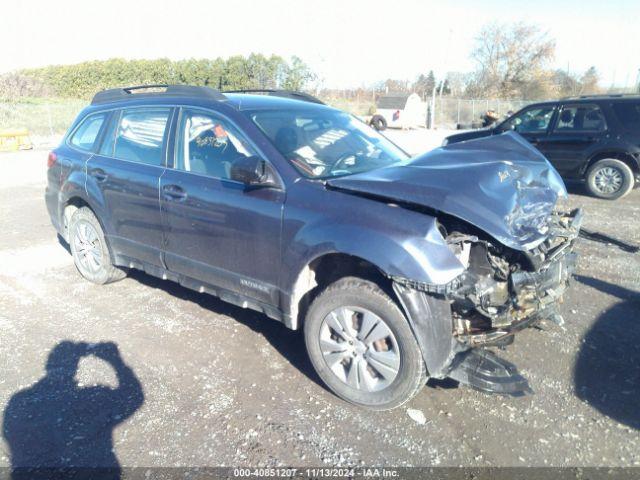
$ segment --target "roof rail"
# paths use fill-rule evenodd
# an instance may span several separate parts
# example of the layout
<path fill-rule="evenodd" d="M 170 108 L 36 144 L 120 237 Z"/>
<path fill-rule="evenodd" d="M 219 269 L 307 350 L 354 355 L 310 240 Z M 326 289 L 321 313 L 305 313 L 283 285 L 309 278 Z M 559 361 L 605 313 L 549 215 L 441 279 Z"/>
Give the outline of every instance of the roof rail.
<path fill-rule="evenodd" d="M 91 102 L 92 105 L 123 100 L 134 98 L 162 95 L 187 96 L 197 96 L 219 101 L 227 100 L 225 96 L 217 90 L 206 86 L 176 85 L 156 84 L 144 85 L 120 88 L 107 89 L 96 93 Z M 164 89 L 164 91 L 146 91 L 135 93 L 134 92 L 140 90 L 151 90 Z"/>
<path fill-rule="evenodd" d="M 251 93 L 264 94 L 270 96 L 274 96 L 309 102 L 324 105 L 326 104 L 314 96 L 303 92 L 281 89 L 242 89 L 238 90 L 231 90 L 221 92 L 223 93 Z"/>
<path fill-rule="evenodd" d="M 602 98 L 612 98 L 635 97 L 639 97 L 640 95 L 639 93 L 614 93 L 610 94 L 594 94 L 586 95 L 572 96 L 562 97 L 561 100 L 575 100 L 579 99 Z"/>

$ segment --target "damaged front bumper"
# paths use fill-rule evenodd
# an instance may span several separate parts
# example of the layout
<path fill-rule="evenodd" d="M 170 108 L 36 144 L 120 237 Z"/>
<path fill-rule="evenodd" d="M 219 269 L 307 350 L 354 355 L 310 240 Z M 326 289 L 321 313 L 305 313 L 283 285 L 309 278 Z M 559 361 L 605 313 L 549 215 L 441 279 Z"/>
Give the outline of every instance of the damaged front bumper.
<path fill-rule="evenodd" d="M 460 258 L 464 258 L 467 267 L 464 273 L 446 285 L 425 285 L 394 278 L 394 287 L 408 315 L 423 351 L 423 355 L 431 376 L 438 378 L 450 377 L 484 391 L 511 394 L 521 394 L 530 390 L 526 381 L 513 365 L 481 347 L 502 346 L 511 343 L 516 332 L 546 320 L 562 325 L 563 320 L 557 308 L 576 268 L 575 242 L 578 237 L 582 220 L 582 211 L 578 209 L 570 212 L 556 212 L 550 221 L 548 239 L 528 252 L 515 252 L 459 232 L 449 236 Z M 441 317 L 445 304 L 450 314 L 445 320 L 434 316 L 436 303 Z"/>
<path fill-rule="evenodd" d="M 575 271 L 577 258 L 574 248 L 582 220 L 582 211 L 578 209 L 568 213 L 556 213 L 548 239 L 533 250 L 523 254 L 529 261 L 528 268 L 496 257 L 484 246 L 479 247 L 487 254 L 488 261 L 484 264 L 482 256 L 476 255 L 474 264 L 472 261 L 459 288 L 449 296 L 453 300 L 454 316 L 454 334 L 460 342 L 471 347 L 501 345 L 511 342 L 513 334 L 525 328 L 537 325 L 545 319 L 561 325 L 565 322 L 557 309 Z"/>

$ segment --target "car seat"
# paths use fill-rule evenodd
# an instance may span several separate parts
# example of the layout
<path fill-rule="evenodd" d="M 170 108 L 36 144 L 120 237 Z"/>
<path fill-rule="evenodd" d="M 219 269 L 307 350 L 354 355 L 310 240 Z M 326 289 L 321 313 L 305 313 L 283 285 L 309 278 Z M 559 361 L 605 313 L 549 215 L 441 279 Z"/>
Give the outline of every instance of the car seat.
<path fill-rule="evenodd" d="M 295 151 L 298 147 L 298 136 L 295 130 L 292 127 L 286 126 L 280 128 L 277 132 L 274 141 L 275 145 L 279 152 L 286 156 L 287 155 Z"/>
<path fill-rule="evenodd" d="M 572 128 L 571 124 L 574 118 L 573 114 L 571 110 L 563 110 L 560 115 L 560 122 L 561 124 L 559 128 L 565 128 L 563 129 Z"/>

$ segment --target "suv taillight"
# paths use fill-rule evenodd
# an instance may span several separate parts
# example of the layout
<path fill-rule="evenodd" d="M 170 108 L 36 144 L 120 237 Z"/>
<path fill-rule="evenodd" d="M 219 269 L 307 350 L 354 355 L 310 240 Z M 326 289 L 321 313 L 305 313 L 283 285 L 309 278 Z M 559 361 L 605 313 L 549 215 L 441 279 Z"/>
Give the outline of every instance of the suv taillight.
<path fill-rule="evenodd" d="M 53 151 L 49 153 L 47 161 L 47 167 L 50 168 L 55 164 L 57 160 L 57 156 L 55 152 L 54 153 Z"/>

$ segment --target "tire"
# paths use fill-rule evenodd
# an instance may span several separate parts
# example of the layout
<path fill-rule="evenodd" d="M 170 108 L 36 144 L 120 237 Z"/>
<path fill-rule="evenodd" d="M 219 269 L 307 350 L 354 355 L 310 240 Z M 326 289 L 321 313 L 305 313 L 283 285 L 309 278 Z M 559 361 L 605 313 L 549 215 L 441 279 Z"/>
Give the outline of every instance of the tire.
<path fill-rule="evenodd" d="M 305 318 L 304 331 L 306 347 L 311 361 L 318 375 L 335 394 L 348 402 L 374 410 L 389 410 L 400 406 L 410 400 L 426 383 L 427 375 L 421 352 L 412 330 L 400 309 L 384 291 L 374 283 L 354 277 L 345 277 L 328 286 L 312 303 Z M 351 321 L 351 327 L 342 328 L 346 321 Z M 354 340 L 349 345 L 348 337 Z M 384 359 L 384 363 L 376 361 Z"/>
<path fill-rule="evenodd" d="M 126 276 L 126 272 L 112 264 L 110 253 L 101 225 L 93 212 L 87 207 L 82 207 L 75 211 L 70 221 L 69 236 L 69 243 L 76 268 L 85 279 L 97 284 L 105 284 L 120 280 Z"/>
<path fill-rule="evenodd" d="M 620 160 L 614 159 L 604 159 L 596 162 L 588 169 L 586 177 L 586 183 L 589 193 L 599 198 L 613 200 L 621 198 L 629 193 L 632 189 L 634 185 L 634 175 L 630 167 Z"/>
<path fill-rule="evenodd" d="M 380 115 L 374 115 L 372 118 L 370 123 L 373 128 L 378 131 L 384 131 L 387 127 L 387 123 L 385 119 L 385 118 Z"/>

